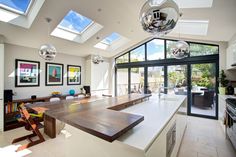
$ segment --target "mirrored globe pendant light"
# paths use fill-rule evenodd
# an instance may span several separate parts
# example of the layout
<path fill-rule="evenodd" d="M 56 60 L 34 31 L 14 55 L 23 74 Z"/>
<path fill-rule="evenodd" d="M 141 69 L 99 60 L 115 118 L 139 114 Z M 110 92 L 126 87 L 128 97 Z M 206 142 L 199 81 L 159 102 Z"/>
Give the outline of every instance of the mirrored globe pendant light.
<path fill-rule="evenodd" d="M 51 44 L 47 43 L 49 44 L 45 44 L 41 45 L 40 49 L 39 50 L 39 56 L 47 61 L 51 61 L 55 59 L 57 52 L 56 47 Z M 48 23 L 48 35 L 49 37 L 49 32 L 50 28 L 49 30 L 49 25 L 51 21 L 51 20 L 50 18 L 46 18 L 46 22 Z"/>
<path fill-rule="evenodd" d="M 186 42 L 182 40 L 180 40 L 174 44 L 173 45 L 171 48 L 171 50 L 170 50 L 172 54 L 174 57 L 174 58 L 178 59 L 182 59 L 186 57 L 188 57 L 189 51 L 189 44 Z"/>
<path fill-rule="evenodd" d="M 179 31 L 179 41 L 178 41 L 172 45 L 170 50 L 172 55 L 174 56 L 174 58 L 178 59 L 182 59 L 186 57 L 188 57 L 190 48 L 188 43 L 186 41 L 180 40 L 180 25 L 178 25 Z M 179 15 L 182 16 L 182 14 Z"/>
<path fill-rule="evenodd" d="M 148 0 L 143 6 L 140 12 L 140 16 L 139 18 L 144 31 L 145 31 L 152 34 L 153 35 L 158 36 L 162 36 L 167 34 L 172 31 L 174 27 L 175 27 L 180 15 L 179 12 L 179 8 L 177 4 L 172 0 Z"/>

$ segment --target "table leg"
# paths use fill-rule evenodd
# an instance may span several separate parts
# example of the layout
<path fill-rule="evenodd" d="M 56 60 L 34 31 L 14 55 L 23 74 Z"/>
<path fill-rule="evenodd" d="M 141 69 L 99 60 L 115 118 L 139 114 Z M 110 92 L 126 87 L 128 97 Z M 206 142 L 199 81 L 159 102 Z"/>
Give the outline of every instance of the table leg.
<path fill-rule="evenodd" d="M 44 117 L 44 133 L 50 137 L 51 138 L 55 138 L 56 136 L 56 119 L 49 116 L 45 114 Z"/>

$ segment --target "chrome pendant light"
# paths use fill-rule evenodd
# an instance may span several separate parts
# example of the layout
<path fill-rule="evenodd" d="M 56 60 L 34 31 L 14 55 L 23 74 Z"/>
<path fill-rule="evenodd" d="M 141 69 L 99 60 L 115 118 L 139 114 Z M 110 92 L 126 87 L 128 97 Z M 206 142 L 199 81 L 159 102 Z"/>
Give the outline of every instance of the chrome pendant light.
<path fill-rule="evenodd" d="M 177 4 L 172 0 L 148 0 L 143 6 L 140 12 L 140 18 L 139 18 L 143 28 L 143 30 L 154 35 L 161 36 L 167 34 L 172 31 L 174 27 L 175 27 L 180 15 L 179 12 L 179 8 Z"/>
<path fill-rule="evenodd" d="M 46 60 L 46 61 L 50 61 L 54 60 L 55 56 L 56 58 L 57 51 L 55 47 L 51 44 L 45 44 L 41 45 L 41 46 L 39 50 L 39 53 L 40 57 Z M 50 18 L 46 18 L 46 22 L 48 23 L 48 37 L 49 35 L 49 25 L 51 21 L 51 20 Z"/>
<path fill-rule="evenodd" d="M 179 32 L 179 41 L 178 41 L 172 45 L 170 50 L 172 54 L 174 57 L 174 58 L 178 59 L 182 59 L 186 57 L 188 57 L 190 49 L 189 45 L 186 41 L 180 40 L 180 25 L 178 26 Z M 182 16 L 182 14 L 179 15 Z"/>
<path fill-rule="evenodd" d="M 92 59 L 92 61 L 94 64 L 98 64 L 104 62 L 104 60 L 102 56 L 98 55 L 94 55 Z"/>
<path fill-rule="evenodd" d="M 173 56 L 177 59 L 182 59 L 186 57 L 188 57 L 189 53 L 189 44 L 186 42 L 182 40 L 179 40 L 178 42 L 172 45 L 170 50 Z"/>

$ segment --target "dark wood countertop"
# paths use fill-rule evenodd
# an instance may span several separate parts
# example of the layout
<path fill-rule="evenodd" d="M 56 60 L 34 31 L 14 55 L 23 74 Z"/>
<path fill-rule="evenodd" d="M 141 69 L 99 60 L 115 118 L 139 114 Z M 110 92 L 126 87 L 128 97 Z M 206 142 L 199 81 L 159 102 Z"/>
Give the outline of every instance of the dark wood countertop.
<path fill-rule="evenodd" d="M 46 108 L 45 115 L 52 117 L 75 127 L 93 135 L 103 139 L 107 141 L 112 142 L 113 141 L 138 124 L 145 119 L 142 115 L 137 115 L 121 112 L 118 111 L 126 108 L 131 105 L 135 102 L 152 96 L 149 94 L 131 94 L 129 95 L 121 96 L 117 97 L 113 97 L 105 98 L 100 100 L 96 100 L 96 98 L 92 97 L 82 101 L 80 100 L 64 100 L 57 102 L 42 102 L 33 104 L 29 104 L 26 106 L 32 109 L 36 107 Z M 94 102 L 89 102 L 91 100 Z"/>

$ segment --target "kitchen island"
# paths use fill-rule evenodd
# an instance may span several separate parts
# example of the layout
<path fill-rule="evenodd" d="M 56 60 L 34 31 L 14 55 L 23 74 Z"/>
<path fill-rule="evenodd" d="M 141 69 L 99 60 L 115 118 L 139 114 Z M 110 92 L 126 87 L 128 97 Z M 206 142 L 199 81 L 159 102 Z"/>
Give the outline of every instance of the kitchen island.
<path fill-rule="evenodd" d="M 144 116 L 144 120 L 114 141 L 112 142 L 108 142 L 97 137 L 80 130 L 70 125 L 66 125 L 66 130 L 71 135 L 67 137 L 65 141 L 65 150 L 66 156 L 71 157 L 83 156 L 84 157 L 145 157 L 143 156 L 152 157 L 176 157 L 178 152 L 183 135 L 186 127 L 187 119 L 187 103 L 186 96 L 166 95 L 162 95 L 160 99 L 154 94 L 149 100 L 129 107 L 124 109 L 116 112 L 120 112 Z"/>

